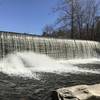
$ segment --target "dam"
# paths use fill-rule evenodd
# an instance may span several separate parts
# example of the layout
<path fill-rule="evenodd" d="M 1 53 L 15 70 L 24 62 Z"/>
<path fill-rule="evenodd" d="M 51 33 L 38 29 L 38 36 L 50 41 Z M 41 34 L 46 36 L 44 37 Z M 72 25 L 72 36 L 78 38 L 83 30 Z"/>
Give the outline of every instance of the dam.
<path fill-rule="evenodd" d="M 34 36 L 35 35 L 25 34 L 15 33 L 11 32 L 7 32 L 1 31 L 0 34 L 0 58 L 6 57 L 4 56 L 10 53 L 24 51 L 30 51 L 38 53 L 45 54 L 51 57 L 59 59 L 64 58 L 62 59 L 67 59 L 84 58 L 97 58 L 99 57 L 100 49 L 100 43 L 95 41 L 78 40 L 62 39 L 47 38 Z"/>

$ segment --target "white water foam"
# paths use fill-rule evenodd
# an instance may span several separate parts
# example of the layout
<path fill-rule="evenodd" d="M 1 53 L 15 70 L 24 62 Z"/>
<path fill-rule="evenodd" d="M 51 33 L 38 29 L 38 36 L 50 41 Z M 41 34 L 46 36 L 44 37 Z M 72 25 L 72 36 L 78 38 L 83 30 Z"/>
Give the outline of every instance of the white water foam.
<path fill-rule="evenodd" d="M 68 63 L 65 65 L 59 61 L 53 59 L 47 56 L 42 54 L 38 54 L 31 52 L 16 52 L 18 53 L 10 54 L 6 57 L 0 61 L 0 72 L 2 72 L 9 75 L 20 76 L 24 77 L 28 77 L 38 79 L 40 78 L 36 75 L 36 72 L 42 72 L 55 73 L 59 74 L 64 72 L 65 73 L 88 73 L 86 72 L 91 73 L 95 73 L 99 74 L 99 72 L 97 71 L 90 70 L 86 69 L 82 69 L 78 67 Z"/>
<path fill-rule="evenodd" d="M 100 58 L 89 58 L 87 59 L 76 59 L 66 60 L 62 59 L 64 60 L 61 59 L 57 61 L 63 64 L 100 64 Z"/>

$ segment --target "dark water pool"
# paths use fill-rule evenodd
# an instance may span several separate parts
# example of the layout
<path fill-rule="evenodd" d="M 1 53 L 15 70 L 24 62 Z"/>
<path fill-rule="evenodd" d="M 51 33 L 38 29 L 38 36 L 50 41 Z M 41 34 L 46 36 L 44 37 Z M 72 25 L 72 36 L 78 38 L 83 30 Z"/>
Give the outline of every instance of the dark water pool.
<path fill-rule="evenodd" d="M 91 84 L 100 83 L 100 74 L 86 73 L 75 74 L 67 73 L 58 74 L 50 73 L 38 73 L 36 74 L 40 74 L 41 78 L 40 80 L 31 79 L 18 77 L 11 76 L 5 75 L 7 74 L 0 73 L 0 100 L 51 100 L 51 91 L 52 91 L 58 88 L 64 87 L 71 86 L 79 84 Z M 84 68 L 100 70 L 100 65 L 98 64 L 79 64 L 81 65 L 76 65 L 79 66 L 80 68 Z"/>

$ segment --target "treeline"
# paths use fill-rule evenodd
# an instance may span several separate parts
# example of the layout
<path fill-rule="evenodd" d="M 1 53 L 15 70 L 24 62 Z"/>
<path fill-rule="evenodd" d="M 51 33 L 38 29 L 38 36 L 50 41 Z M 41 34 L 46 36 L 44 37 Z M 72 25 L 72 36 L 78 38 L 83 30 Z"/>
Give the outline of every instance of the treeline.
<path fill-rule="evenodd" d="M 50 37 L 61 38 L 66 38 L 77 39 L 94 40 L 100 40 L 100 24 L 99 7 L 100 5 L 99 0 L 60 0 L 60 2 L 54 10 L 56 11 L 54 12 L 59 12 L 59 15 L 56 22 L 56 27 L 55 27 L 52 25 L 47 25 L 44 27 L 42 36 Z"/>

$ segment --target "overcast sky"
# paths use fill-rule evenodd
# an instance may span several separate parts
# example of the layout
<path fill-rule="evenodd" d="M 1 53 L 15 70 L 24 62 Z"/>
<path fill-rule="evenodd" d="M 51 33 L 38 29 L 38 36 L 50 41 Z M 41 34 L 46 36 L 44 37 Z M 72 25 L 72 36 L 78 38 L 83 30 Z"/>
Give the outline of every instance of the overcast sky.
<path fill-rule="evenodd" d="M 55 15 L 52 11 L 52 8 L 57 4 L 58 0 L 0 0 L 0 31 L 8 31 L 23 32 L 28 33 L 41 34 L 42 32 L 43 26 L 46 24 L 53 24 L 56 20 L 56 13 Z"/>

